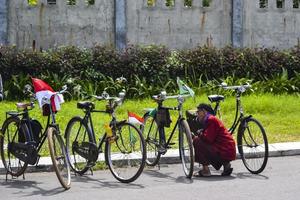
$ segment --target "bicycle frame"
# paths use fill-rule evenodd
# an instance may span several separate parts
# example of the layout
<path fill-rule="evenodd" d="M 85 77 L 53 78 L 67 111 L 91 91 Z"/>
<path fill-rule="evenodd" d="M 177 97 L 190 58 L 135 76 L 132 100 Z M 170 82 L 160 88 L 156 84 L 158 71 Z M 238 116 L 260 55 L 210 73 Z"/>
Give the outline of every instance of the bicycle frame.
<path fill-rule="evenodd" d="M 116 136 L 116 127 L 119 122 L 117 121 L 114 108 L 106 110 L 98 110 L 92 109 L 84 110 L 85 114 L 83 118 L 83 120 L 91 129 L 91 136 L 93 140 L 94 143 L 97 144 L 96 140 L 94 127 L 93 122 L 91 115 L 91 113 L 102 113 L 109 114 L 113 117 L 112 118 L 109 124 L 112 130 L 113 137 Z M 102 153 L 102 146 L 105 141 L 107 139 L 107 135 L 106 131 L 100 139 L 99 139 L 100 141 L 97 147 L 98 151 L 98 153 Z M 110 107 L 112 104 L 111 100 L 109 103 Z M 124 120 L 120 122 L 124 122 L 127 120 Z M 77 140 L 77 138 L 78 134 L 77 135 L 75 140 Z M 81 130 L 79 128 L 78 132 Z"/>
<path fill-rule="evenodd" d="M 91 136 L 93 140 L 94 143 L 96 144 L 95 132 L 92 119 L 91 114 L 91 113 L 95 112 L 100 113 L 106 113 L 106 111 L 100 110 L 87 110 L 86 112 L 85 110 L 85 115 L 83 119 L 84 122 L 88 124 L 91 129 L 91 134 L 92 132 Z M 103 143 L 104 143 L 106 137 L 106 133 L 103 133 L 105 134 L 101 137 L 100 142 L 97 148 L 99 153 L 103 153 L 102 152 L 101 148 Z M 77 135 L 75 140 L 77 140 L 77 138 L 78 134 Z M 79 128 L 78 132 L 81 130 Z"/>
<path fill-rule="evenodd" d="M 39 144 L 36 146 L 35 146 L 37 153 L 40 152 L 41 149 L 47 137 L 47 131 L 49 127 L 55 127 L 58 132 L 59 133 L 60 133 L 59 126 L 54 122 L 56 121 L 55 117 L 55 113 L 52 111 L 51 104 L 49 104 L 50 110 L 50 114 L 47 119 L 47 123 L 43 133 L 39 136 Z M 16 117 L 21 116 L 21 124 L 25 123 L 27 126 L 29 130 L 29 135 L 28 135 L 30 142 L 37 142 L 34 140 L 33 131 L 30 121 L 31 121 L 29 114 L 29 111 L 33 109 L 32 107 L 31 109 L 25 108 L 24 111 L 18 113 L 10 116 Z M 39 156 L 37 162 L 36 160 L 36 165 L 37 165 L 39 161 Z M 52 118 L 52 122 L 50 124 L 50 118 Z M 11 114 L 7 113 L 6 113 L 6 119 L 8 114 L 9 115 Z"/>
<path fill-rule="evenodd" d="M 157 109 L 159 110 L 159 109 L 176 110 L 178 111 L 178 117 L 176 121 L 176 123 L 172 130 L 172 131 L 167 140 L 165 144 L 164 143 L 164 147 L 168 147 L 171 143 L 171 141 L 178 125 L 181 120 L 184 119 L 183 115 L 182 106 L 183 102 L 179 102 L 178 106 L 176 107 L 165 107 L 162 105 L 163 101 L 157 101 L 158 105 Z M 165 129 L 163 125 L 159 125 L 158 128 L 160 136 L 161 138 L 161 133 L 165 138 Z M 152 127 L 153 123 L 153 121 L 156 119 L 154 118 L 151 124 L 151 126 L 149 131 L 149 133 Z"/>
<path fill-rule="evenodd" d="M 181 120 L 182 119 L 183 119 L 182 113 L 182 109 L 178 107 L 159 107 L 162 108 L 170 110 L 178 110 L 179 114 L 177 119 L 176 122 L 175 126 L 173 128 L 171 133 L 168 138 L 168 139 L 165 144 L 165 147 L 169 146 L 171 143 L 171 141 L 178 125 Z M 165 137 L 165 128 L 166 127 L 162 126 L 157 127 L 159 128 L 159 134 L 163 134 Z"/>
<path fill-rule="evenodd" d="M 236 90 L 236 94 L 235 96 L 236 100 L 235 113 L 235 117 L 233 122 L 231 126 L 228 130 L 232 135 L 236 129 L 241 122 L 245 119 L 244 112 L 241 101 L 241 96 L 242 92 L 238 89 L 234 89 Z M 220 107 L 220 101 L 217 101 L 214 109 L 215 113 L 219 115 L 221 118 Z M 247 117 L 245 118 L 251 117 L 251 115 Z"/>

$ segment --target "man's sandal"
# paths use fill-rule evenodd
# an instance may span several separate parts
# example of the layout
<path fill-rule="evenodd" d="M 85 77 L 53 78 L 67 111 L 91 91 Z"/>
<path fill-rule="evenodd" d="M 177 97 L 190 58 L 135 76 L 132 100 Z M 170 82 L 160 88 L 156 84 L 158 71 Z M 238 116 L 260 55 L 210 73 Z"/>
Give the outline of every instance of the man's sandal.
<path fill-rule="evenodd" d="M 196 177 L 210 177 L 211 175 L 210 171 L 206 172 L 202 172 L 204 171 L 202 170 L 199 171 L 194 173 L 193 176 Z"/>

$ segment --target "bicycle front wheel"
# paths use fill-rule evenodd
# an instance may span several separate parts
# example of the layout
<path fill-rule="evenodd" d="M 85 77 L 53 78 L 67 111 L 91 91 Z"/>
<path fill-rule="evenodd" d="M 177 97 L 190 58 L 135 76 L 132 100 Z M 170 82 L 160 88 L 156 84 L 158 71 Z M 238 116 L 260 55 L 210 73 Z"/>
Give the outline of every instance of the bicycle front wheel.
<path fill-rule="evenodd" d="M 146 156 L 146 152 L 144 140 L 140 131 L 140 130 L 130 123 L 124 122 L 125 123 L 118 124 L 116 128 L 116 135 L 111 137 L 107 139 L 105 147 L 105 158 L 110 170 L 115 178 L 121 182 L 126 183 L 132 182 L 138 178 L 142 172 L 145 165 Z"/>
<path fill-rule="evenodd" d="M 51 159 L 52 159 L 53 167 L 59 180 L 61 184 L 65 189 L 69 189 L 71 184 L 71 180 L 70 169 L 66 152 L 65 148 L 64 143 L 56 128 L 52 127 L 48 128 L 47 133 L 49 148 Z"/>
<path fill-rule="evenodd" d="M 193 174 L 194 160 L 194 151 L 193 146 L 191 133 L 187 122 L 186 120 L 181 120 L 179 124 L 179 151 L 180 157 L 182 164 L 184 172 L 187 178 L 191 178 Z"/>
<path fill-rule="evenodd" d="M 26 162 L 26 156 L 24 157 L 23 161 L 15 156 L 16 152 L 19 156 L 23 155 L 28 155 L 27 154 L 26 150 L 21 148 L 18 150 L 12 150 L 17 148 L 17 146 L 25 146 L 25 143 L 28 142 L 29 138 L 29 131 L 27 126 L 25 123 L 21 123 L 20 119 L 16 117 L 10 117 L 5 120 L 2 128 L 2 132 L 0 136 L 0 144 L 1 158 L 4 166 L 7 171 L 7 173 L 13 176 L 19 176 L 23 174 L 26 169 L 28 165 L 28 162 Z"/>
<path fill-rule="evenodd" d="M 159 162 L 161 155 L 158 151 L 158 147 L 160 143 L 159 138 L 159 131 L 158 126 L 156 122 L 153 117 L 148 114 L 145 114 L 144 117 L 144 123 L 145 124 L 141 125 L 141 131 L 145 139 L 146 147 L 146 164 L 149 166 L 154 166 Z"/>
<path fill-rule="evenodd" d="M 238 149 L 242 160 L 245 166 L 250 172 L 254 174 L 258 174 L 262 172 L 266 166 L 269 154 L 268 149 L 268 143 L 266 134 L 264 129 L 260 122 L 253 118 L 248 118 L 242 123 L 238 133 Z"/>

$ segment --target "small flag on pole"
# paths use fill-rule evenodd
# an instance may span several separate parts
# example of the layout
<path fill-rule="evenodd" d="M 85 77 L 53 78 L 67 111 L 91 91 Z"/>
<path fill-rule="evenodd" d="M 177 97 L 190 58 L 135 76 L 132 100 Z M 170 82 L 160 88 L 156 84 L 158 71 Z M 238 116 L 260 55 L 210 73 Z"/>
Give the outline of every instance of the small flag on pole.
<path fill-rule="evenodd" d="M 140 124 L 141 126 L 144 122 L 144 119 L 136 114 L 132 112 L 128 112 L 128 122 L 135 124 Z"/>
<path fill-rule="evenodd" d="M 177 77 L 177 82 L 179 89 L 179 94 L 181 95 L 188 94 L 192 96 L 193 98 L 195 94 L 195 92 L 189 87 L 182 81 L 182 79 L 181 81 L 179 77 Z"/>

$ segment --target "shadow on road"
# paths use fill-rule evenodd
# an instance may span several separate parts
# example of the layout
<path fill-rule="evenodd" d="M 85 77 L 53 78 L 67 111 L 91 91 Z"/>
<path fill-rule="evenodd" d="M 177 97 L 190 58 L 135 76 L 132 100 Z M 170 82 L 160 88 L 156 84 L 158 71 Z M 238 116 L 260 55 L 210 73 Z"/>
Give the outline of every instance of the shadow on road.
<path fill-rule="evenodd" d="M 93 177 L 93 175 L 85 175 L 79 176 L 81 175 L 75 175 L 77 176 L 72 176 L 72 183 L 81 183 L 83 184 L 87 182 L 91 183 L 95 183 L 97 186 L 94 187 L 97 188 L 101 188 L 105 187 L 110 188 L 125 188 L 136 189 L 140 189 L 144 188 L 144 186 L 140 184 L 130 183 L 122 183 L 115 179 L 115 181 L 109 181 L 99 178 Z"/>
<path fill-rule="evenodd" d="M 269 179 L 269 177 L 259 174 L 254 174 L 247 172 L 244 172 L 240 173 L 235 173 L 236 177 L 240 179 L 254 179 L 261 180 L 265 180 Z"/>
<path fill-rule="evenodd" d="M 174 175 L 174 172 L 167 172 L 161 173 L 160 171 L 151 169 L 147 169 L 149 170 L 144 170 L 143 173 L 149 176 L 162 179 L 166 179 L 179 183 L 184 183 L 189 184 L 193 183 L 193 180 L 188 178 L 185 177 L 187 176 L 183 176 L 175 177 L 171 175 Z"/>
<path fill-rule="evenodd" d="M 65 191 L 66 190 L 58 185 L 59 187 L 49 190 L 48 189 L 46 190 L 38 186 L 42 184 L 41 182 L 31 181 L 24 180 L 20 179 L 9 179 L 6 181 L 4 180 L 1 184 L 1 186 L 8 188 L 17 189 L 19 189 L 20 196 L 24 196 L 23 197 L 36 195 L 45 196 L 53 196 L 61 193 Z M 34 189 L 32 188 L 37 189 L 33 191 L 24 195 L 24 194 L 23 190 L 29 189 L 33 190 Z"/>

